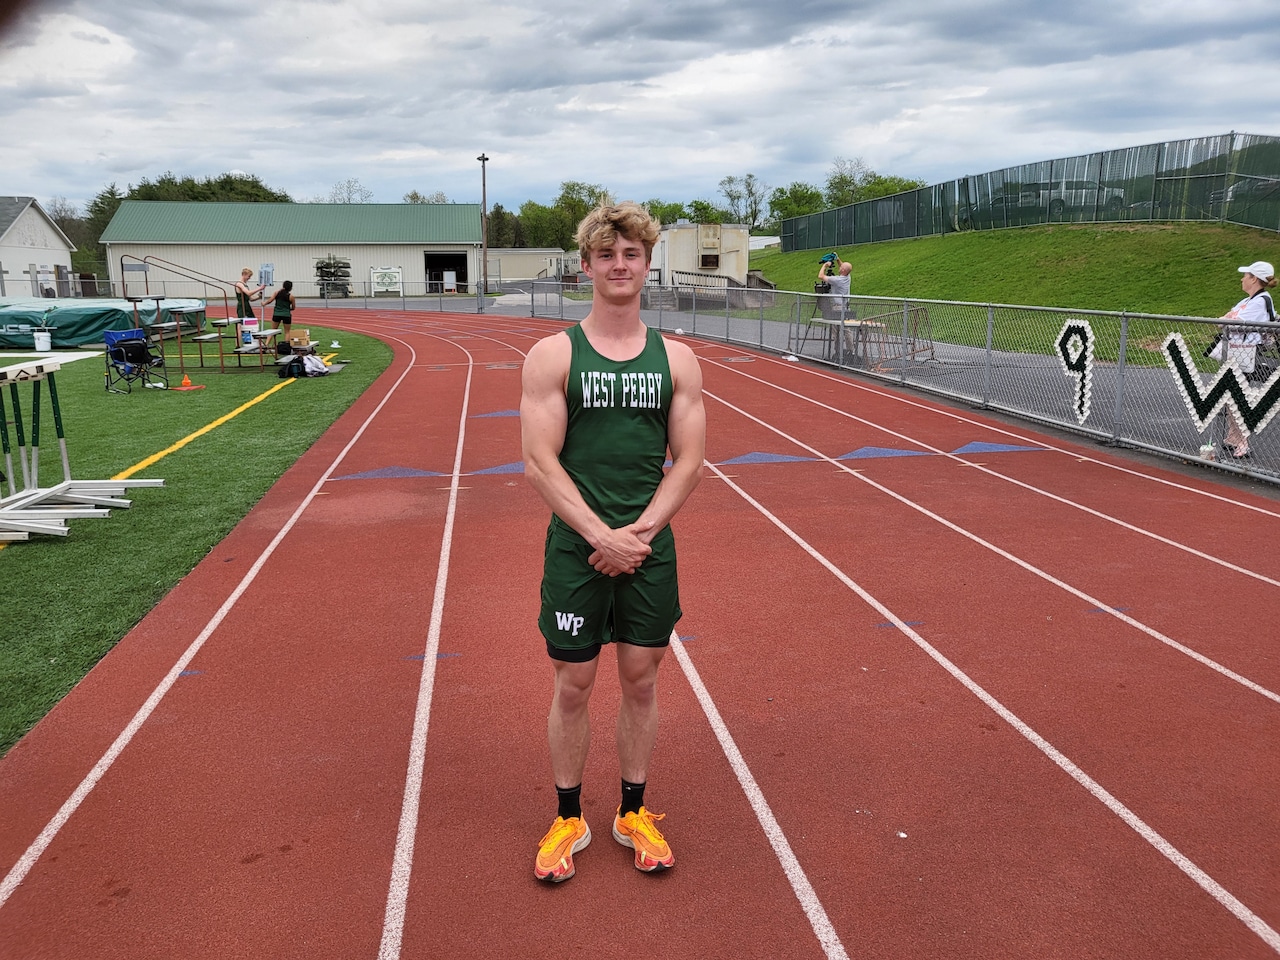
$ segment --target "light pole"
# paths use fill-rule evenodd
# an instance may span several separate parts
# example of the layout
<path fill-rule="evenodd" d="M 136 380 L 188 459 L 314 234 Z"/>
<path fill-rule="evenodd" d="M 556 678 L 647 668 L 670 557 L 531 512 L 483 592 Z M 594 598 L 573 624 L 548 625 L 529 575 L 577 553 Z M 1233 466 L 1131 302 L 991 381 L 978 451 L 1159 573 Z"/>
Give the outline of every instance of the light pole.
<path fill-rule="evenodd" d="M 482 235 L 482 271 L 483 283 L 482 296 L 480 302 L 480 313 L 484 308 L 484 302 L 483 297 L 487 295 L 488 287 L 487 240 L 487 200 L 486 165 L 488 158 L 483 152 L 477 159 L 482 165 L 482 215 L 481 221 Z"/>

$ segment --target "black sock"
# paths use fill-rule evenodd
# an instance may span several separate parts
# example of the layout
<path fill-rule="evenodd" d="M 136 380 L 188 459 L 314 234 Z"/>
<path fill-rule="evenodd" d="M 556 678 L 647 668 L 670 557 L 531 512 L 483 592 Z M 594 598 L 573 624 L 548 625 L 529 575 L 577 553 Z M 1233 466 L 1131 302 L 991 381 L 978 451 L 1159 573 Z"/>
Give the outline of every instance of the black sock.
<path fill-rule="evenodd" d="M 638 812 L 643 804 L 645 783 L 632 783 L 622 778 L 622 800 L 620 814 L 624 816 L 629 813 Z"/>
<path fill-rule="evenodd" d="M 555 787 L 559 804 L 558 816 L 565 819 L 576 817 L 581 817 L 581 806 L 580 802 L 581 784 L 574 787 L 568 788 Z"/>

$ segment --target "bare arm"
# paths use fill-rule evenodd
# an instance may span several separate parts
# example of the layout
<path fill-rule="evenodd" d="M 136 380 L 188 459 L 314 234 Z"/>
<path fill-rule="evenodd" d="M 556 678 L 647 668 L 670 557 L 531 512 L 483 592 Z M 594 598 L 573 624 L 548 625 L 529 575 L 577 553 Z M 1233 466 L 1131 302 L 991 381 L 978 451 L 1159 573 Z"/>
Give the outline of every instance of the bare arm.
<path fill-rule="evenodd" d="M 522 446 L 526 477 L 555 514 L 567 523 L 595 549 L 591 562 L 596 569 L 611 576 L 633 572 L 652 550 L 637 535 L 638 522 L 615 530 L 608 527 L 590 508 L 558 459 L 564 442 L 568 418 L 565 384 L 571 356 L 571 346 L 566 335 L 558 334 L 536 343 L 525 360 L 522 375 L 521 422 Z"/>
<path fill-rule="evenodd" d="M 640 538 L 647 543 L 670 522 L 702 479 L 705 450 L 705 409 L 703 403 L 701 370 L 693 351 L 684 343 L 665 340 L 673 381 L 673 396 L 668 418 L 668 444 L 673 462 L 636 524 L 641 528 Z"/>
<path fill-rule="evenodd" d="M 252 290 L 250 290 L 244 281 L 237 281 L 234 286 L 238 290 L 251 300 L 256 299 L 260 299 L 262 291 L 265 290 L 265 285 L 260 286 Z"/>

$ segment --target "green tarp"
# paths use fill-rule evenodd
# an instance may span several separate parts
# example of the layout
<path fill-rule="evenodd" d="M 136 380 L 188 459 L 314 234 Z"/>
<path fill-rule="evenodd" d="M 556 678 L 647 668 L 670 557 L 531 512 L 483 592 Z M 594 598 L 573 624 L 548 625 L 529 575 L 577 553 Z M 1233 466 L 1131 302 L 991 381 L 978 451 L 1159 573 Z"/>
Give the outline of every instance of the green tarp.
<path fill-rule="evenodd" d="M 51 328 L 52 348 L 72 348 L 87 344 L 102 343 L 105 330 L 125 330 L 136 326 L 134 304 L 125 299 L 27 298 L 0 298 L 0 348 L 34 348 L 33 328 Z M 169 322 L 173 308 L 204 309 L 206 301 L 197 299 L 165 298 L 160 303 L 160 322 Z M 137 318 L 144 327 L 156 323 L 156 300 L 148 300 L 137 303 Z"/>

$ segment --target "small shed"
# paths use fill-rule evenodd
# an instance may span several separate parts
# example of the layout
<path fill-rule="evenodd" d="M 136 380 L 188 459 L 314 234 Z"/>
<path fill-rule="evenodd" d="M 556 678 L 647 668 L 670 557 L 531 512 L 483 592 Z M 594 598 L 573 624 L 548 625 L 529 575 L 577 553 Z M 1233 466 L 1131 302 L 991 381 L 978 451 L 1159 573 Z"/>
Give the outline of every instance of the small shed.
<path fill-rule="evenodd" d="M 0 297 L 64 297 L 73 295 L 71 276 L 71 253 L 77 249 L 33 197 L 13 196 L 0 196 Z"/>

